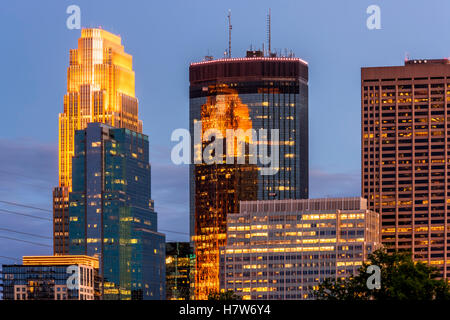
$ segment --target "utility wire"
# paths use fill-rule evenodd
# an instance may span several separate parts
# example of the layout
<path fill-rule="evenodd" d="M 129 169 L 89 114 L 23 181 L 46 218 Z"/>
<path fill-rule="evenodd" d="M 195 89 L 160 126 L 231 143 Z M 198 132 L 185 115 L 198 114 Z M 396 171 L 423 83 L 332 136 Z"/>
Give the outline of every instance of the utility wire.
<path fill-rule="evenodd" d="M 52 221 L 52 219 L 48 218 L 41 217 L 33 215 L 22 213 L 14 211 L 2 209 L 0 209 L 0 213 L 12 214 L 24 216 L 33 218 L 48 221 Z"/>
<path fill-rule="evenodd" d="M 28 208 L 39 210 L 41 211 L 53 213 L 54 212 L 50 210 L 37 207 L 23 204 L 15 202 L 0 200 L 0 203 L 8 204 L 10 205 L 23 207 Z"/>
<path fill-rule="evenodd" d="M 45 239 L 53 239 L 53 238 L 40 235 L 32 233 L 22 232 L 10 229 L 4 228 L 0 228 L 0 230 L 4 231 L 11 232 L 19 234 L 27 235 L 35 237 L 37 237 Z"/>
<path fill-rule="evenodd" d="M 169 230 L 161 229 L 158 230 L 160 231 L 172 233 L 187 235 L 189 235 L 189 233 L 182 232 Z"/>
<path fill-rule="evenodd" d="M 23 262 L 21 260 L 16 258 L 5 256 L 0 255 L 0 258 L 2 258 L 10 260 L 14 260 L 19 262 Z"/>
<path fill-rule="evenodd" d="M 46 212 L 54 213 L 50 210 L 41 208 L 24 204 L 16 202 L 7 201 L 3 200 L 0 200 L 0 203 L 8 204 L 10 205 L 39 210 Z M 47 220 L 52 221 L 51 219 L 47 219 L 35 216 L 25 214 L 12 211 L 3 209 L 0 209 L 0 211 L 5 211 L 8 213 L 14 214 L 18 214 L 32 217 Z M 171 230 L 164 229 L 160 229 L 160 231 L 185 235 L 189 235 L 189 233 Z"/>
<path fill-rule="evenodd" d="M 52 247 L 52 246 L 45 244 L 32 241 L 23 240 L 15 238 L 3 236 L 0 236 L 0 238 L 11 240 L 27 243 L 40 246 L 48 247 Z"/>

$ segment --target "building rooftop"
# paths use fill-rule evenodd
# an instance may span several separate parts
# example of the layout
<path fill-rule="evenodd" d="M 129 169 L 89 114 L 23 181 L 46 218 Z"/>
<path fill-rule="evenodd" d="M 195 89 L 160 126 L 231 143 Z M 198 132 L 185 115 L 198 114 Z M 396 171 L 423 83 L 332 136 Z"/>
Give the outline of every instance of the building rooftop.
<path fill-rule="evenodd" d="M 308 62 L 302 59 L 295 57 L 277 57 L 259 56 L 255 54 L 256 55 L 245 56 L 247 57 L 223 58 L 215 59 L 210 56 L 206 59 L 202 61 L 198 62 L 191 63 L 190 65 L 193 66 L 207 64 L 211 64 L 223 62 L 231 62 L 254 61 L 299 61 L 304 64 L 308 66 Z"/>
<path fill-rule="evenodd" d="M 281 212 L 298 211 L 343 210 L 367 210 L 367 200 L 361 197 L 344 197 L 342 198 L 327 198 L 305 199 L 270 200 L 242 201 L 240 203 L 240 213 L 249 212 Z"/>
<path fill-rule="evenodd" d="M 443 58 L 445 59 L 415 59 L 411 60 L 407 59 L 405 61 L 405 66 L 407 65 L 411 65 L 430 64 L 450 64 L 450 60 L 447 58 Z"/>
<path fill-rule="evenodd" d="M 77 264 L 90 266 L 95 268 L 99 268 L 99 263 L 98 259 L 90 256 L 82 255 L 56 255 L 54 256 L 23 256 L 23 265 L 34 265 L 32 266 L 40 265 L 44 266 L 57 265 L 77 265 Z"/>

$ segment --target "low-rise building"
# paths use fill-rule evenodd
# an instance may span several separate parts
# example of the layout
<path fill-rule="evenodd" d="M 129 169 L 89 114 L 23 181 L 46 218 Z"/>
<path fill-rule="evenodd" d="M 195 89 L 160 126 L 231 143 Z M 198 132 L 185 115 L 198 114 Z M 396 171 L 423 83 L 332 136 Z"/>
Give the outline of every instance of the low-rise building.
<path fill-rule="evenodd" d="M 379 214 L 367 209 L 367 200 L 359 197 L 337 198 L 291 200 L 241 201 L 239 213 L 227 215 L 227 245 L 220 250 L 220 282 L 222 291 L 231 290 L 245 299 L 312 299 L 312 291 L 326 278 L 344 278 L 357 273 L 358 269 L 370 253 L 380 245 Z"/>
<path fill-rule="evenodd" d="M 3 300 L 94 300 L 101 299 L 100 283 L 98 273 L 99 264 L 97 258 L 82 255 L 78 256 L 74 255 L 66 255 L 62 256 L 23 256 L 23 264 L 5 265 L 2 266 L 3 294 Z"/>

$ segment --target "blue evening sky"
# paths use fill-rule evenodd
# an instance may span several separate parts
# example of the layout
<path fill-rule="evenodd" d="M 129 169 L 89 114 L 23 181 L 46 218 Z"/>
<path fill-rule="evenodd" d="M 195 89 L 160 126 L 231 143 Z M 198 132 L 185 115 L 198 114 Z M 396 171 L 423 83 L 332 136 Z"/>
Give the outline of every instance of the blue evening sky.
<path fill-rule="evenodd" d="M 234 1 L 195 0 L 159 1 L 19 1 L 2 2 L 0 9 L 1 50 L 0 57 L 0 201 L 13 201 L 51 210 L 51 190 L 57 183 L 57 168 L 58 114 L 63 108 L 63 96 L 66 91 L 66 76 L 70 48 L 76 48 L 80 30 L 66 29 L 66 7 L 72 4 L 80 5 L 82 27 L 100 27 L 121 35 L 125 50 L 133 56 L 140 116 L 144 124 L 144 133 L 150 136 L 150 156 L 152 164 L 152 194 L 159 217 L 159 229 L 181 232 L 167 234 L 167 240 L 188 240 L 188 172 L 186 166 L 175 166 L 170 162 L 171 134 L 175 128 L 188 128 L 188 65 L 207 55 L 221 57 L 227 45 L 227 11 L 232 9 L 233 41 L 233 56 L 242 56 L 250 46 L 259 47 L 265 40 L 267 10 L 272 9 L 272 48 L 287 48 L 309 63 L 310 183 L 310 197 L 360 195 L 360 66 L 402 65 L 406 54 L 413 58 L 441 58 L 450 56 L 449 20 L 450 4 L 448 0 L 414 1 L 410 0 L 274 1 Z M 51 248 L 2 238 L 9 237 L 51 245 L 51 240 L 10 232 L 4 228 L 51 237 L 52 222 L 0 212 L 0 264 L 14 262 L 3 257 L 19 258 L 23 255 L 51 254 Z M 366 9 L 371 3 L 381 7 L 381 30 L 368 30 L 366 26 Z M 0 210 L 9 210 L 50 218 L 52 213 L 0 203 Z"/>

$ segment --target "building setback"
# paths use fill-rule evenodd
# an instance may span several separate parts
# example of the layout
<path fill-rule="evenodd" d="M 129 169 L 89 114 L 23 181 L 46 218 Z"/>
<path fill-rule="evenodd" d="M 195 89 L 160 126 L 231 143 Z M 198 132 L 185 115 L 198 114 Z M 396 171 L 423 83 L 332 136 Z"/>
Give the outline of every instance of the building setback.
<path fill-rule="evenodd" d="M 279 164 L 275 175 L 261 175 L 258 167 L 264 167 L 258 156 L 257 164 L 236 164 L 212 164 L 198 163 L 191 165 L 190 176 L 190 231 L 195 250 L 196 260 L 195 296 L 199 299 L 206 299 L 209 293 L 219 291 L 219 247 L 226 244 L 226 230 L 227 214 L 239 211 L 239 201 L 247 200 L 299 199 L 308 197 L 308 64 L 299 58 L 289 57 L 278 57 L 274 54 L 266 56 L 260 51 L 248 51 L 245 58 L 227 58 L 214 60 L 210 56 L 201 62 L 191 64 L 189 69 L 190 85 L 190 127 L 191 137 L 195 136 L 195 125 L 201 122 L 203 134 L 207 128 L 218 130 L 225 136 L 226 129 L 242 130 L 255 129 L 279 129 Z M 198 153 L 192 142 L 192 164 L 196 159 Z"/>
<path fill-rule="evenodd" d="M 368 199 L 369 208 L 380 213 L 381 223 L 382 242 L 390 250 L 406 250 L 412 252 L 414 259 L 423 261 L 438 268 L 444 278 L 449 276 L 449 212 L 450 200 L 448 171 L 449 167 L 449 143 L 450 111 L 448 101 L 450 101 L 450 62 L 447 58 L 438 60 L 406 60 L 404 66 L 361 68 L 362 157 L 362 196 Z"/>
<path fill-rule="evenodd" d="M 22 265 L 2 265 L 3 283 L 3 300 L 97 300 L 101 299 L 101 282 L 98 275 L 98 259 L 87 256 L 76 256 L 67 255 L 63 256 L 24 256 Z M 76 282 L 70 278 L 76 272 L 78 278 Z"/>
<path fill-rule="evenodd" d="M 70 218 L 69 233 L 69 254 L 80 254 L 98 257 L 100 274 L 103 280 L 103 299 L 165 299 L 165 236 L 157 231 L 157 215 L 153 208 L 151 197 L 151 186 L 148 136 L 123 128 L 115 128 L 99 123 L 89 123 L 86 129 L 77 131 L 75 135 L 75 155 L 73 159 L 73 189 L 69 197 L 70 206 L 69 211 Z"/>
<path fill-rule="evenodd" d="M 142 122 L 138 118 L 138 101 L 135 95 L 135 76 L 132 66 L 132 56 L 125 52 L 121 41 L 121 37 L 99 28 L 87 28 L 81 30 L 81 36 L 78 40 L 78 49 L 70 49 L 69 65 L 67 72 L 67 92 L 64 96 L 64 105 L 63 112 L 59 114 L 59 160 L 59 184 L 53 191 L 53 213 L 54 254 L 62 255 L 68 253 L 69 245 L 68 241 L 69 233 L 69 193 L 72 189 L 72 158 L 74 154 L 74 138 L 76 130 L 85 129 L 88 123 L 93 122 L 106 123 L 115 127 L 126 128 L 138 132 L 142 132 Z"/>
<path fill-rule="evenodd" d="M 355 274 L 366 258 L 380 243 L 378 213 L 367 209 L 367 200 L 357 197 L 352 198 L 338 198 L 297 200 L 241 201 L 239 213 L 228 215 L 227 232 L 227 245 L 221 248 L 220 259 L 221 291 L 231 290 L 244 299 L 279 299 L 284 300 L 311 299 L 313 290 L 326 278 L 342 279 Z"/>

